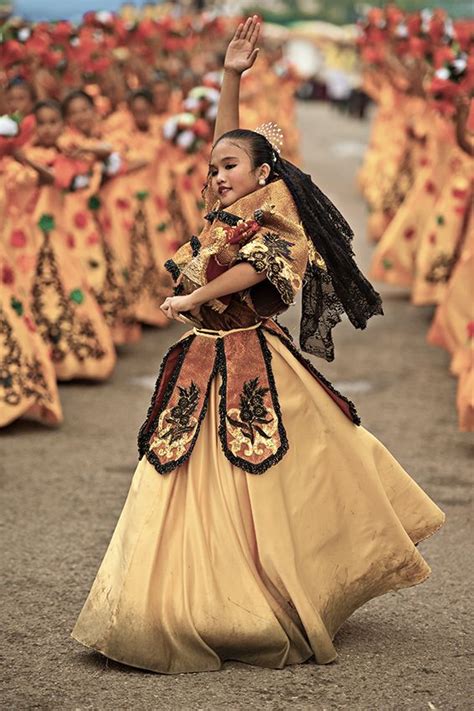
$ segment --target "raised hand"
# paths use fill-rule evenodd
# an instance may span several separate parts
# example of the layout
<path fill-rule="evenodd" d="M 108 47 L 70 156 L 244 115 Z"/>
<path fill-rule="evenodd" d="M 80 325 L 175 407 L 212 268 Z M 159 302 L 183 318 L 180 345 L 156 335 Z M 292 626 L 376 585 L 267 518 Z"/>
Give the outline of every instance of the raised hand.
<path fill-rule="evenodd" d="M 233 37 L 228 46 L 224 63 L 224 70 L 233 71 L 239 74 L 252 67 L 257 57 L 259 49 L 255 47 L 258 40 L 260 29 L 260 24 L 258 21 L 258 16 L 254 15 L 253 17 L 249 17 L 244 23 L 240 23 Z"/>

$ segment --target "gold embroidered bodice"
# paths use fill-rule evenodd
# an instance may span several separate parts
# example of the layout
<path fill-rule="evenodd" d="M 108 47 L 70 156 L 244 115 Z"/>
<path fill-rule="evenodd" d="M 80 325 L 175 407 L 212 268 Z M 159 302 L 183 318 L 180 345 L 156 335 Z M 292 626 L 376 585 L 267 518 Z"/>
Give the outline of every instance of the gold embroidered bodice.
<path fill-rule="evenodd" d="M 198 237 L 194 237 L 179 249 L 167 266 L 175 280 L 179 280 L 179 293 L 189 294 L 237 263 L 245 261 L 253 265 L 257 272 L 265 272 L 267 279 L 250 289 L 204 304 L 192 319 L 201 327 L 224 330 L 250 326 L 265 318 L 273 317 L 286 310 L 292 304 L 303 282 L 308 260 L 314 262 L 321 268 L 325 268 L 324 262 L 306 235 L 300 222 L 297 210 L 290 193 L 282 180 L 277 180 L 238 200 L 227 210 L 214 209 L 206 217 L 207 223 Z"/>

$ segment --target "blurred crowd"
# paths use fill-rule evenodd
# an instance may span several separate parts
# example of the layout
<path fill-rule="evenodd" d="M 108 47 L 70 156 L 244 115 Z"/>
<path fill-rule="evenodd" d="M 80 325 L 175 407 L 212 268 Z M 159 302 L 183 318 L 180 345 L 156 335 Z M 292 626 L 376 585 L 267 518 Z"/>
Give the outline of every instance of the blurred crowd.
<path fill-rule="evenodd" d="M 0 27 L 0 389 L 0 427 L 24 415 L 53 425 L 63 420 L 56 381 L 80 378 L 104 380 L 113 372 L 118 345 L 139 341 L 143 323 L 162 329 L 168 324 L 159 306 L 172 289 L 165 264 L 178 247 L 198 232 L 206 209 L 202 196 L 219 95 L 224 51 L 237 19 L 205 15 L 137 14 L 127 6 L 120 14 L 88 12 L 79 26 L 65 21 L 34 24 L 15 19 Z M 369 236 L 376 244 L 371 272 L 372 279 L 410 287 L 414 304 L 437 306 L 428 339 L 452 353 L 451 370 L 458 378 L 458 410 L 461 430 L 474 430 L 474 225 L 472 216 L 473 166 L 474 20 L 452 21 L 442 10 L 406 14 L 394 6 L 371 10 L 360 27 L 357 62 L 347 42 L 326 44 L 332 54 L 322 79 L 303 83 L 275 39 L 263 39 L 258 71 L 244 75 L 241 96 L 241 125 L 253 129 L 268 120 L 279 124 L 285 136 L 285 158 L 299 162 L 294 97 L 324 99 L 358 117 L 364 116 L 369 98 L 378 105 L 370 143 L 359 177 L 359 186 L 369 206 Z"/>
<path fill-rule="evenodd" d="M 371 10 L 363 27 L 359 42 L 364 68 L 364 88 L 378 106 L 370 143 L 359 177 L 360 188 L 369 206 L 369 236 L 376 244 L 371 271 L 372 279 L 410 288 L 413 303 L 417 305 L 436 305 L 434 316 L 428 335 L 429 342 L 447 349 L 451 355 L 451 371 L 458 379 L 457 403 L 460 430 L 474 431 L 474 267 L 473 168 L 474 20 L 453 21 L 442 11 L 407 14 L 393 6 Z"/>
<path fill-rule="evenodd" d="M 54 425 L 63 419 L 56 382 L 80 378 L 103 380 L 110 376 L 116 360 L 116 345 L 138 341 L 143 323 L 163 329 L 168 323 L 159 306 L 171 291 L 171 280 L 164 265 L 179 246 L 199 230 L 206 207 L 200 194 L 207 178 L 207 165 L 217 109 L 224 49 L 237 21 L 203 15 L 134 19 L 103 12 L 89 12 L 78 27 L 68 22 L 28 24 L 17 20 L 2 29 L 0 81 L 0 343 L 0 427 L 23 415 Z M 294 113 L 294 93 L 298 79 L 278 45 L 263 41 L 258 71 L 243 79 L 240 123 L 251 130 L 266 121 L 276 121 L 284 131 L 286 155 L 297 162 L 298 138 Z"/>

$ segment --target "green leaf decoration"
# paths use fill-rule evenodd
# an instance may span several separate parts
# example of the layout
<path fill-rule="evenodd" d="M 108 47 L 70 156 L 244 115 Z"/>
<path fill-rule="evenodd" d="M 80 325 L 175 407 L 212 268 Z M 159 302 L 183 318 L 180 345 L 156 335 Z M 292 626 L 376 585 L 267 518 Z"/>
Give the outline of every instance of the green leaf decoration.
<path fill-rule="evenodd" d="M 11 300 L 11 306 L 17 314 L 18 316 L 22 316 L 24 312 L 23 303 L 14 297 L 12 297 Z"/>
<path fill-rule="evenodd" d="M 203 210 L 205 207 L 205 203 L 203 200 L 199 199 L 196 201 L 196 205 L 199 210 Z"/>
<path fill-rule="evenodd" d="M 436 220 L 437 224 L 439 225 L 443 225 L 445 224 L 445 220 L 444 216 L 440 214 L 441 215 L 437 215 Z"/>
<path fill-rule="evenodd" d="M 167 229 L 168 225 L 168 223 L 166 222 L 160 222 L 156 227 L 156 231 L 161 233 L 165 231 Z"/>
<path fill-rule="evenodd" d="M 129 270 L 126 268 L 125 267 L 122 271 L 122 276 L 124 277 L 125 281 L 129 281 Z"/>
<path fill-rule="evenodd" d="M 99 196 L 97 195 L 93 195 L 89 198 L 88 203 L 88 208 L 92 211 L 97 211 L 101 206 L 101 201 Z"/>
<path fill-rule="evenodd" d="M 149 194 L 149 192 L 147 191 L 138 191 L 135 195 L 138 200 L 142 202 L 146 200 L 148 198 Z"/>
<path fill-rule="evenodd" d="M 82 290 L 78 288 L 76 288 L 70 292 L 69 297 L 70 300 L 78 304 L 82 304 L 84 301 L 84 294 Z"/>
<path fill-rule="evenodd" d="M 49 214 L 43 214 L 38 222 L 38 226 L 43 232 L 48 233 L 55 229 L 55 221 L 53 216 Z"/>
<path fill-rule="evenodd" d="M 388 270 L 392 268 L 393 266 L 393 265 L 392 261 L 388 259 L 384 259 L 383 261 L 383 265 L 384 269 Z"/>

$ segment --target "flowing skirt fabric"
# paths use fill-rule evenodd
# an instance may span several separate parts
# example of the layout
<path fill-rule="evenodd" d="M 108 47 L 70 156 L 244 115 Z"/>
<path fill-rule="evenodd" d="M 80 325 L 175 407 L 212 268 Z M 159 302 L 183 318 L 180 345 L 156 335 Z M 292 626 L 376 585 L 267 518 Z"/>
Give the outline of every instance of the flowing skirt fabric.
<path fill-rule="evenodd" d="M 218 378 L 212 385 L 208 410 L 191 457 L 183 466 L 167 475 L 159 475 L 145 457 L 139 462 L 122 514 L 88 598 L 73 631 L 73 638 L 111 658 L 126 664 L 163 673 L 216 670 L 224 660 L 237 660 L 258 666 L 278 668 L 314 657 L 318 663 L 329 663 L 337 657 L 332 641 L 337 630 L 353 611 L 374 596 L 422 582 L 431 571 L 414 544 L 432 534 L 444 522 L 444 514 L 416 484 L 378 440 L 363 428 L 353 424 L 278 338 L 266 332 L 279 399 L 290 446 L 283 460 L 261 475 L 251 475 L 233 466 L 223 455 L 218 437 Z"/>

